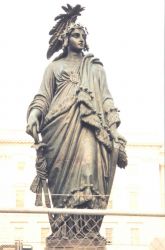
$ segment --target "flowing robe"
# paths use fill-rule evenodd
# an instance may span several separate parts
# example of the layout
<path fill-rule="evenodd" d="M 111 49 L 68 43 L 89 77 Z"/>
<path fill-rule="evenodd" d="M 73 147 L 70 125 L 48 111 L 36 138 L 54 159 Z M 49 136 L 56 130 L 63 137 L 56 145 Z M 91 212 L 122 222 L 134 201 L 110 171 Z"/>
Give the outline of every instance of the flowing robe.
<path fill-rule="evenodd" d="M 43 142 L 47 144 L 46 156 L 48 175 L 48 184 L 52 199 L 52 203 L 54 207 L 101 208 L 105 208 L 107 204 L 113 181 L 116 166 L 112 162 L 113 147 L 110 132 L 110 128 L 115 122 L 118 127 L 120 122 L 117 110 L 114 106 L 112 97 L 107 86 L 106 77 L 103 66 L 99 60 L 95 58 L 92 54 L 85 55 L 80 65 L 68 66 L 64 59 L 50 63 L 45 72 L 39 92 L 29 106 L 28 115 L 34 107 L 38 109 L 42 112 L 42 118 L 40 122 L 41 132 Z"/>

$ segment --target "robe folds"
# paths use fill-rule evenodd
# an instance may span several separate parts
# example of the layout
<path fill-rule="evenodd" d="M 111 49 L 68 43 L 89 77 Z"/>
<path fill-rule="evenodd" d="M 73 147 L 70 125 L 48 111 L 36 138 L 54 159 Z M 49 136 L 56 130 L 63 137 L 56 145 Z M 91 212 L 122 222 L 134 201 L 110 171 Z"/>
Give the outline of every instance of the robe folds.
<path fill-rule="evenodd" d="M 40 110 L 42 114 L 40 125 L 40 131 L 42 136 L 42 140 L 47 146 L 45 155 L 47 163 L 48 179 L 48 184 L 52 200 L 53 207 L 88 208 L 106 208 L 114 177 L 116 167 L 113 163 L 113 145 L 110 130 L 111 126 L 115 123 L 119 127 L 120 121 L 117 108 L 114 105 L 112 97 L 108 89 L 105 72 L 101 62 L 91 54 L 88 54 L 82 58 L 80 65 L 69 66 L 64 59 L 51 62 L 46 69 L 43 78 L 39 91 L 30 105 L 28 111 L 28 116 L 32 109 L 36 108 Z"/>

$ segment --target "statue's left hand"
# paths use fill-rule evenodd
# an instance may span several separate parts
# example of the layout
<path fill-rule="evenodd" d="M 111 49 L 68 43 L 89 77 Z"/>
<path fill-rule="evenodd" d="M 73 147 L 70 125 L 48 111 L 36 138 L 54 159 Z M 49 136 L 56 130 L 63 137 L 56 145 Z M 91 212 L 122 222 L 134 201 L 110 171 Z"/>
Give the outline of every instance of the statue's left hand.
<path fill-rule="evenodd" d="M 111 130 L 111 136 L 113 140 L 117 143 L 120 141 L 118 141 L 119 137 L 119 134 L 117 130 L 116 129 L 112 129 L 114 130 Z"/>
<path fill-rule="evenodd" d="M 117 129 L 115 128 L 116 129 L 112 129 L 111 132 L 111 136 L 117 144 L 119 142 L 120 144 L 121 140 L 124 144 L 126 144 L 126 140 L 122 135 L 118 133 Z"/>

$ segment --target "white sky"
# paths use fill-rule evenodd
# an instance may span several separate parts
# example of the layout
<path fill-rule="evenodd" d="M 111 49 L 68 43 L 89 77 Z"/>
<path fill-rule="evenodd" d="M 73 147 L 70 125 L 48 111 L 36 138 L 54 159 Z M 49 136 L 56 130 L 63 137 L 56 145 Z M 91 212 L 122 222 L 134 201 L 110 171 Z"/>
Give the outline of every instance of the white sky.
<path fill-rule="evenodd" d="M 0 80 L 0 114 L 1 120 L 0 125 L 0 129 L 21 129 L 25 130 L 26 124 L 26 112 L 28 106 L 39 87 L 42 77 L 45 68 L 49 62 L 46 58 L 49 37 L 48 33 L 54 24 L 54 17 L 58 14 L 63 12 L 60 6 L 70 2 L 71 5 L 80 4 L 86 8 L 82 15 L 78 20 L 87 27 L 89 32 L 88 43 L 90 48 L 90 52 L 100 59 L 104 64 L 107 75 L 109 87 L 116 105 L 121 110 L 120 115 L 122 122 L 120 130 L 124 135 L 137 133 L 150 134 L 155 138 L 159 139 L 163 137 L 164 119 L 164 67 L 163 60 L 164 53 L 163 12 L 164 8 L 163 4 L 163 0 L 104 0 L 100 1 L 88 0 L 72 0 L 68 1 L 58 0 L 1 0 L 0 5 L 0 63 L 1 67 Z"/>

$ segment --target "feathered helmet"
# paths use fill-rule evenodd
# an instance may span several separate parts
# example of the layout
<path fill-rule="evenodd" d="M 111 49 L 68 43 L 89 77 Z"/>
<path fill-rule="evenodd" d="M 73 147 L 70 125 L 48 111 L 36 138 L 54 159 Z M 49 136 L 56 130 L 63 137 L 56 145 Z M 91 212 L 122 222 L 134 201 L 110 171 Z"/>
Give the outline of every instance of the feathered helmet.
<path fill-rule="evenodd" d="M 75 7 L 70 6 L 72 5 L 67 4 L 67 6 L 62 6 L 62 8 L 66 13 L 58 15 L 54 20 L 57 21 L 58 19 L 58 21 L 54 27 L 50 30 L 49 35 L 51 35 L 51 37 L 49 41 L 49 47 L 47 53 L 47 59 L 49 59 L 54 53 L 59 51 L 60 49 L 64 49 L 68 44 L 68 37 L 74 29 L 78 28 L 79 29 L 83 29 L 86 35 L 87 33 L 88 35 L 87 29 L 83 26 L 79 24 L 75 23 L 77 19 L 77 16 L 81 16 L 81 13 L 85 8 L 80 5 L 76 5 Z M 84 49 L 84 50 L 88 50 L 88 47 L 86 43 Z"/>

